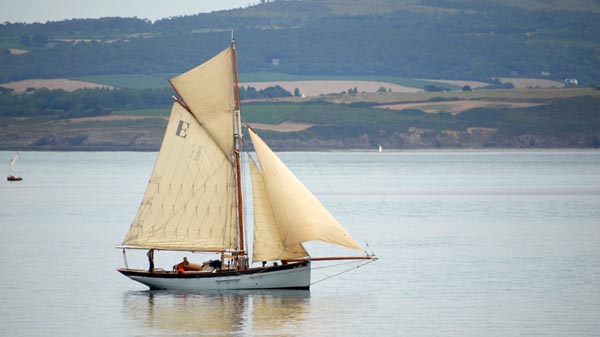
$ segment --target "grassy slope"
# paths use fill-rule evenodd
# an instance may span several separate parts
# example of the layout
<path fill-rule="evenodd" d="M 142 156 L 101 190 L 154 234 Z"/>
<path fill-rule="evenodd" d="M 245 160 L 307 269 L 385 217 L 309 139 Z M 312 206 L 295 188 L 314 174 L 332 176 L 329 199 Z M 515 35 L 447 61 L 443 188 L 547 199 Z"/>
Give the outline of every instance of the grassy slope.
<path fill-rule="evenodd" d="M 251 103 L 243 102 L 242 107 L 244 119 L 248 122 L 258 122 L 272 124 L 278 124 L 286 121 L 325 124 L 342 121 L 347 122 L 366 122 L 371 123 L 390 122 L 389 117 L 396 112 L 369 107 L 373 104 L 382 105 L 392 103 L 421 102 L 432 102 L 438 99 L 479 100 L 499 101 L 498 108 L 507 107 L 500 102 L 512 102 L 519 103 L 523 102 L 542 103 L 552 100 L 586 96 L 595 97 L 600 97 L 600 91 L 589 88 L 566 88 L 561 89 L 502 90 L 481 90 L 469 92 L 456 91 L 446 92 L 428 92 L 404 94 L 396 93 L 379 95 L 377 94 L 350 96 L 333 95 L 325 97 L 325 100 L 334 103 L 345 103 L 329 105 L 325 107 L 312 99 L 293 99 L 288 102 L 273 102 Z M 113 111 L 113 115 L 151 116 L 169 116 L 170 107 L 162 108 Z M 362 108 L 350 107 L 350 103 L 367 103 Z"/>
<path fill-rule="evenodd" d="M 324 8 L 322 15 L 369 15 L 392 12 L 396 10 L 412 10 L 432 13 L 450 10 L 447 8 L 431 6 L 420 0 L 374 0 L 370 1 L 350 0 L 305 0 L 301 2 L 276 2 L 259 5 L 239 10 L 224 11 L 219 13 L 228 13 L 233 16 L 271 16 L 275 15 L 292 16 L 315 15 L 309 9 L 313 7 Z M 77 77 L 73 79 L 127 88 L 160 88 L 168 86 L 167 78 L 174 74 L 166 74 L 146 75 L 140 74 L 138 75 L 110 75 Z M 338 79 L 349 80 L 372 80 L 388 82 L 419 88 L 431 83 L 403 78 L 382 76 L 375 77 L 355 76 L 325 77 L 317 76 L 294 76 L 278 73 L 258 73 L 254 74 L 241 74 L 241 81 L 302 80 Z M 600 12 L 600 2 L 592 0 L 553 1 L 543 0 L 502 0 L 502 4 L 528 9 L 542 10 L 579 10 Z M 14 37 L 10 40 L 0 40 L 0 48 L 27 48 L 19 45 Z M 453 3 L 457 4 L 474 3 L 474 0 L 447 0 L 447 7 L 451 7 Z M 481 0 L 476 3 L 487 3 L 498 5 L 498 0 Z M 86 38 L 106 38 L 102 36 L 86 36 Z M 451 89 L 457 89 L 449 85 L 443 85 Z M 305 8 L 305 11 L 298 11 L 297 8 Z"/>
<path fill-rule="evenodd" d="M 398 126 L 403 125 L 408 121 L 420 121 L 434 125 L 438 128 L 447 128 L 458 122 L 444 114 L 436 116 L 429 116 L 410 110 L 399 111 L 380 109 L 368 105 L 354 104 L 325 104 L 314 102 L 253 103 L 243 105 L 243 113 L 245 121 L 276 124 L 286 121 L 324 125 L 363 124 Z M 486 111 L 490 113 L 504 113 L 511 111 L 510 115 L 517 125 L 519 118 L 527 119 L 524 113 L 531 111 L 542 114 L 546 111 L 552 112 L 560 120 L 560 113 L 565 112 L 564 116 L 568 118 L 568 112 L 573 109 L 594 113 L 593 108 L 587 101 L 596 102 L 600 97 L 600 91 L 589 89 L 548 89 L 544 90 L 504 90 L 465 92 L 400 94 L 394 95 L 371 95 L 372 101 L 389 102 L 395 99 L 400 102 L 425 102 L 444 95 L 448 98 L 455 98 L 469 100 L 491 100 L 501 102 L 532 102 L 548 104 L 557 109 L 543 107 L 506 109 L 506 105 L 500 104 L 496 107 L 489 107 L 485 109 L 473 109 L 481 112 Z M 359 98 L 355 96 L 347 96 L 345 103 L 360 103 Z M 556 103 L 561 100 L 568 103 Z M 560 104 L 568 104 L 561 107 Z"/>
<path fill-rule="evenodd" d="M 112 115 L 117 115 L 140 116 L 169 116 L 170 110 L 169 106 L 164 108 L 141 109 L 133 110 L 120 110 L 114 111 L 113 110 Z"/>
<path fill-rule="evenodd" d="M 372 0 L 368 1 L 356 0 L 302 0 L 303 4 L 310 8 L 319 8 L 318 16 L 334 15 L 373 15 L 401 10 L 410 10 L 420 12 L 433 13 L 457 11 L 451 8 L 453 3 L 459 6 L 470 3 L 511 6 L 529 10 L 547 10 L 551 11 L 574 10 L 600 12 L 600 2 L 593 0 L 573 0 L 567 1 L 545 0 L 505 0 L 501 1 L 493 0 L 448 0 L 447 5 L 438 7 L 430 5 L 421 0 Z M 282 16 L 281 5 L 277 3 L 267 3 L 266 5 L 252 6 L 241 11 L 237 10 L 229 11 L 241 16 Z M 291 9 L 286 14 L 292 17 L 302 17 L 316 14 L 307 10 L 299 10 L 289 4 L 284 5 Z"/>
<path fill-rule="evenodd" d="M 571 0 L 567 1 L 555 0 L 505 0 L 501 1 L 493 0 L 476 0 L 481 3 L 488 3 L 497 5 L 499 3 L 508 6 L 512 6 L 522 8 L 528 10 L 574 10 L 587 11 L 600 12 L 600 3 L 595 0 Z M 453 2 L 460 3 L 466 3 L 473 2 L 473 0 L 453 0 Z"/>
<path fill-rule="evenodd" d="M 350 81 L 354 80 L 359 81 L 372 81 L 385 82 L 422 89 L 426 85 L 444 86 L 450 89 L 458 89 L 458 86 L 447 84 L 443 84 L 422 80 L 398 77 L 390 76 L 361 76 L 357 75 L 337 76 L 326 76 L 304 75 L 295 75 L 272 72 L 258 72 L 256 73 L 248 73 L 240 74 L 240 81 L 245 82 L 257 82 L 280 81 L 286 81 L 329 80 L 339 80 Z"/>
<path fill-rule="evenodd" d="M 331 99 L 332 102 L 341 103 L 366 102 L 381 104 L 392 102 L 425 102 L 437 98 L 450 99 L 455 98 L 469 100 L 489 100 L 515 102 L 524 102 L 528 101 L 535 102 L 541 102 L 545 100 L 575 97 L 588 95 L 595 96 L 600 96 L 600 91 L 589 88 L 566 88 L 562 89 L 538 89 L 516 90 L 477 90 L 469 92 L 458 91 L 440 92 L 398 93 L 394 93 L 382 95 L 377 95 L 359 96 L 353 97 L 349 96 Z"/>
<path fill-rule="evenodd" d="M 242 107 L 244 121 L 277 124 L 283 122 L 307 123 L 315 125 L 304 131 L 285 133 L 261 130 L 261 134 L 278 149 L 365 148 L 378 143 L 387 144 L 388 148 L 414 147 L 469 147 L 478 145 L 462 139 L 455 142 L 446 140 L 432 141 L 435 137 L 444 137 L 446 130 L 457 130 L 464 133 L 470 127 L 496 128 L 503 141 L 490 146 L 517 147 L 537 146 L 520 140 L 521 135 L 534 135 L 547 142 L 538 146 L 557 146 L 583 147 L 596 146 L 592 138 L 600 135 L 600 116 L 597 111 L 600 98 L 600 91 L 588 89 L 548 89 L 531 91 L 513 90 L 479 91 L 475 92 L 425 93 L 429 95 L 441 95 L 458 96 L 462 99 L 495 99 L 508 102 L 544 102 L 543 106 L 510 109 L 502 108 L 476 108 L 454 116 L 446 113 L 426 114 L 416 110 L 390 110 L 375 108 L 369 102 L 353 104 L 336 104 L 319 101 L 304 100 L 289 102 L 267 102 L 245 103 Z M 163 117 L 168 115 L 169 107 L 149 109 L 113 111 L 114 115 L 147 116 L 148 118 L 124 120 L 105 120 L 87 119 L 74 122 L 67 119 L 53 120 L 48 117 L 20 118 L 0 118 L 0 136 L 3 140 L 2 146 L 6 148 L 101 149 L 158 149 L 166 122 Z M 412 126 L 426 131 L 423 143 L 411 143 L 407 145 L 396 138 L 398 133 L 407 133 Z M 413 102 L 432 97 L 422 94 L 411 94 L 400 97 L 392 95 L 371 95 L 379 100 L 402 99 Z"/>

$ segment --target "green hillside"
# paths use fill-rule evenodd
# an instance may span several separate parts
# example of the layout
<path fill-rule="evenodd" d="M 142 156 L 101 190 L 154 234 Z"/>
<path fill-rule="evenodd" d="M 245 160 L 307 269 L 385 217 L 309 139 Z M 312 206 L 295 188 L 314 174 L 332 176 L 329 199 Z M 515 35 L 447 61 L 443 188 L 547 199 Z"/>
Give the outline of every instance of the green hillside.
<path fill-rule="evenodd" d="M 168 18 L 154 22 L 136 18 L 75 19 L 41 24 L 0 23 L 0 83 L 28 79 L 68 78 L 108 84 L 119 90 L 33 90 L 20 94 L 0 86 L 0 149 L 158 149 L 173 93 L 166 80 L 205 61 L 228 46 L 232 28 L 235 32 L 238 51 L 238 68 L 243 82 L 283 80 L 375 80 L 422 88 L 441 85 L 427 80 L 475 80 L 506 88 L 497 78 L 533 78 L 559 81 L 578 80 L 564 89 L 488 90 L 461 91 L 457 86 L 442 85 L 452 90 L 409 94 L 396 93 L 366 94 L 348 91 L 311 100 L 293 96 L 281 88 L 241 90 L 245 100 L 243 115 L 248 123 L 269 124 L 261 133 L 277 149 L 368 149 L 379 143 L 387 148 L 600 147 L 599 91 L 600 79 L 600 2 L 592 0 L 372 0 L 308 0 L 300 1 L 269 1 L 247 8 Z M 281 122 L 302 126 L 292 133 L 272 128 Z"/>
<path fill-rule="evenodd" d="M 242 112 L 243 122 L 258 123 L 256 127 L 269 126 L 260 133 L 277 150 L 370 149 L 381 143 L 387 149 L 428 148 L 600 148 L 600 91 L 592 88 L 568 88 L 563 89 L 501 90 L 438 92 L 407 94 L 337 94 L 311 100 L 294 98 L 274 101 L 270 99 L 243 103 Z M 170 89 L 153 89 L 93 90 L 87 89 L 68 93 L 61 90 L 39 90 L 31 93 L 15 94 L 3 92 L 0 97 L 0 149 L 51 150 L 158 150 L 171 103 Z M 302 127 L 292 132 L 276 128 L 282 124 Z M 435 105 L 435 111 L 428 110 Z"/>
<path fill-rule="evenodd" d="M 239 10 L 228 11 L 229 13 L 244 16 L 279 17 L 286 16 L 306 19 L 317 16 L 349 16 L 382 14 L 391 13 L 395 11 L 409 11 L 427 13 L 446 13 L 461 10 L 465 8 L 476 9 L 495 7 L 513 7 L 518 9 L 552 11 L 585 11 L 600 12 L 600 5 L 597 1 L 589 0 L 556 1 L 540 0 L 482 0 L 478 1 L 468 0 L 373 0 L 369 1 L 351 0 L 303 0 L 301 1 L 276 1 Z"/>
<path fill-rule="evenodd" d="M 199 64 L 227 46 L 231 29 L 235 30 L 240 53 L 239 66 L 242 73 L 277 73 L 296 76 L 386 76 L 395 78 L 464 79 L 487 81 L 494 77 L 542 77 L 561 81 L 567 78 L 577 78 L 580 84 L 586 85 L 600 82 L 600 5 L 595 1 L 578 0 L 569 2 L 528 0 L 524 1 L 425 0 L 403 1 L 307 0 L 303 1 L 274 1 L 242 9 L 170 18 L 154 22 L 133 18 L 76 19 L 42 24 L 5 23 L 0 25 L 0 68 L 0 83 L 31 78 L 92 78 L 99 76 L 143 75 L 153 77 L 180 72 Z M 27 50 L 27 54 L 12 54 L 8 48 Z M 154 80 L 148 80 L 148 86 L 155 87 Z"/>

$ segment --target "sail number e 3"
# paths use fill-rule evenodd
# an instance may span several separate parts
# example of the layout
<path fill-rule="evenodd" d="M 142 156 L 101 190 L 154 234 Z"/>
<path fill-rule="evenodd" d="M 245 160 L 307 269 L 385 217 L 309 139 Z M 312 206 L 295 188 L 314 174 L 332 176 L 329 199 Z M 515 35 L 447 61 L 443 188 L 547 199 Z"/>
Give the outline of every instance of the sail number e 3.
<path fill-rule="evenodd" d="M 188 130 L 190 125 L 189 123 L 182 120 L 180 120 L 179 123 L 176 133 L 176 135 L 182 138 L 186 138 L 188 134 Z"/>

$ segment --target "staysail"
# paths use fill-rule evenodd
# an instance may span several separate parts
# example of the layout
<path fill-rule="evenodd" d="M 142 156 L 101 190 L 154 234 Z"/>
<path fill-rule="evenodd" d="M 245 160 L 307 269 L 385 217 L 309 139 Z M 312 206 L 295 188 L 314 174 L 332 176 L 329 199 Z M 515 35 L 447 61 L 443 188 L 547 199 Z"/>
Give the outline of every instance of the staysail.
<path fill-rule="evenodd" d="M 231 160 L 221 149 L 204 127 L 181 104 L 175 103 L 173 107 L 154 169 L 141 205 L 123 243 L 124 247 L 165 249 L 166 250 L 221 251 L 236 248 L 238 243 L 235 208 L 235 185 Z"/>
<path fill-rule="evenodd" d="M 286 249 L 308 241 L 317 240 L 362 251 L 363 249 L 337 221 L 317 199 L 295 176 L 252 129 L 248 128 L 258 158 L 266 192 L 281 239 L 283 245 Z"/>
<path fill-rule="evenodd" d="M 249 159 L 252 183 L 254 216 L 254 228 L 253 261 L 261 261 L 282 260 L 300 258 L 308 256 L 308 254 L 300 243 L 288 247 L 284 246 L 283 237 L 274 215 L 262 176 L 252 158 Z"/>

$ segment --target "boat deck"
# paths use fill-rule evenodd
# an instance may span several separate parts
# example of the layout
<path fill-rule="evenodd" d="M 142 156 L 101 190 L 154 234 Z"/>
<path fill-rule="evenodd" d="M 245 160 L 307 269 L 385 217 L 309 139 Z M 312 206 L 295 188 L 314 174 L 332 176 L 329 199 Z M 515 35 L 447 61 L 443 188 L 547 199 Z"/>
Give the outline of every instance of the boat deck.
<path fill-rule="evenodd" d="M 268 273 L 274 271 L 278 271 L 294 269 L 299 267 L 306 266 L 309 262 L 295 262 L 276 266 L 260 267 L 250 268 L 246 270 L 225 270 L 227 269 L 207 271 L 209 270 L 193 271 L 186 271 L 182 273 L 177 271 L 169 271 L 162 269 L 155 269 L 152 273 L 147 270 L 120 268 L 116 270 L 127 276 L 140 276 L 162 278 L 199 278 L 222 277 L 238 275 L 244 275 L 262 273 Z"/>

